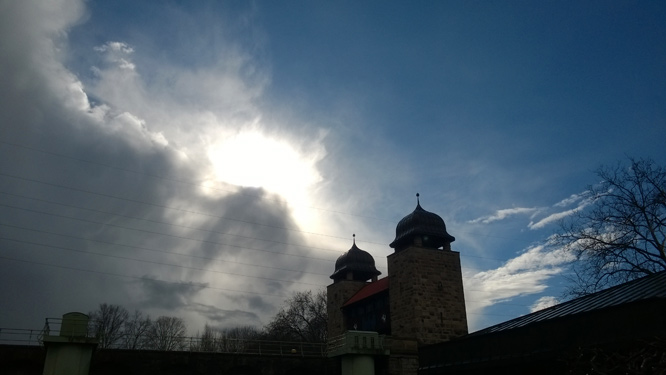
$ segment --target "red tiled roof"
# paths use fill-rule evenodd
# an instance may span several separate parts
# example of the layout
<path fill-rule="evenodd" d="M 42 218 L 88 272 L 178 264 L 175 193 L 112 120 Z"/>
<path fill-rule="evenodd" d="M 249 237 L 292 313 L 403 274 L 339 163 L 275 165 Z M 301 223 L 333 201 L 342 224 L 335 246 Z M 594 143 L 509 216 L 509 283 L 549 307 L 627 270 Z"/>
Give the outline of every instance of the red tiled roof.
<path fill-rule="evenodd" d="M 362 288 L 347 301 L 342 307 L 345 307 L 369 297 L 379 293 L 383 291 L 388 290 L 389 286 L 389 277 L 386 277 L 371 283 L 367 285 Z"/>

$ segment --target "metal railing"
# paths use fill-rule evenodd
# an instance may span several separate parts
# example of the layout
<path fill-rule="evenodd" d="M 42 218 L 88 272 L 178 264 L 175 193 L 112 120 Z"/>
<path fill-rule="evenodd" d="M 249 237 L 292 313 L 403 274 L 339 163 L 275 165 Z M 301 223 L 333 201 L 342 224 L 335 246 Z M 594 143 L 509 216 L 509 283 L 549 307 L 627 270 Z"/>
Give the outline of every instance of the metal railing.
<path fill-rule="evenodd" d="M 65 320 L 61 318 L 45 318 L 45 324 L 42 331 L 43 331 L 44 336 L 78 337 L 87 337 L 89 338 L 93 337 L 91 326 L 88 320 Z"/>
<path fill-rule="evenodd" d="M 46 318 L 44 327 L 38 330 L 32 329 L 0 328 L 0 344 L 9 345 L 23 345 L 38 346 L 43 345 L 43 340 L 45 336 L 53 335 L 54 336 L 67 336 L 65 332 L 61 332 L 62 326 L 62 318 Z M 84 337 L 88 337 L 88 328 L 86 323 L 86 326 L 82 328 L 84 332 Z"/>
<path fill-rule="evenodd" d="M 24 345 L 37 346 L 42 345 L 43 330 L 26 329 L 22 329 L 0 328 L 0 344 L 9 345 Z"/>
<path fill-rule="evenodd" d="M 238 339 L 222 339 L 210 341 L 191 337 L 182 339 L 189 340 L 183 349 L 185 351 L 241 354 L 289 356 L 314 357 L 324 357 L 327 355 L 326 348 L 326 344 L 322 343 L 295 342 L 283 341 L 260 340 Z"/>
<path fill-rule="evenodd" d="M 328 354 L 333 356 L 352 353 L 376 353 L 374 354 L 386 353 L 387 348 L 386 348 L 383 335 L 379 335 L 378 333 L 369 331 L 346 331 L 344 334 L 329 338 L 327 349 Z"/>
<path fill-rule="evenodd" d="M 43 345 L 44 337 L 48 336 L 93 338 L 105 343 L 105 347 L 98 347 L 105 349 L 147 350 L 200 352 L 255 355 L 278 356 L 327 357 L 327 344 L 320 343 L 280 341 L 222 337 L 206 338 L 185 336 L 157 337 L 147 334 L 132 336 L 121 334 L 110 340 L 102 340 L 102 337 L 96 337 L 90 325 L 83 327 L 71 322 L 63 327 L 63 320 L 59 318 L 47 318 L 43 329 L 39 330 L 29 329 L 18 329 L 0 328 L 0 345 L 29 345 L 36 346 Z"/>

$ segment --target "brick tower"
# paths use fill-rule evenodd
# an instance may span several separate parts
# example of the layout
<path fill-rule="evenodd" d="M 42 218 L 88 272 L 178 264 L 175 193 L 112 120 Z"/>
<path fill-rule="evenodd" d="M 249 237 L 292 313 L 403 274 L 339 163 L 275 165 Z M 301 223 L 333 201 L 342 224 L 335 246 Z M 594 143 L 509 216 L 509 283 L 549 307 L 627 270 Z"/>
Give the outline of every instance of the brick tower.
<path fill-rule="evenodd" d="M 327 287 L 328 338 L 330 338 L 338 336 L 346 332 L 346 322 L 340 307 L 362 288 L 368 284 L 368 280 L 376 281 L 381 272 L 376 269 L 374 258 L 367 252 L 358 248 L 354 239 L 352 247 L 338 258 L 335 264 L 335 271 L 330 277 L 334 282 Z"/>
<path fill-rule="evenodd" d="M 451 243 L 456 239 L 447 233 L 445 223 L 441 217 L 422 208 L 417 196 L 417 206 L 415 210 L 400 221 L 396 228 L 396 239 L 389 245 L 396 251 L 388 256 L 388 272 L 390 279 L 389 293 L 392 329 L 392 336 L 397 339 L 415 339 L 418 346 L 443 342 L 468 333 L 459 253 L 451 250 Z"/>

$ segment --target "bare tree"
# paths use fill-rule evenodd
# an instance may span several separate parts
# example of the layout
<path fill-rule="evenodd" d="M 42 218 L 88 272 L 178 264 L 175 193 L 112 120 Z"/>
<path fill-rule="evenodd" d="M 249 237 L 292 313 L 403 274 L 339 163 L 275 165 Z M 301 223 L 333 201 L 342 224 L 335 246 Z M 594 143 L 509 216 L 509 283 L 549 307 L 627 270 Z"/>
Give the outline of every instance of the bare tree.
<path fill-rule="evenodd" d="M 191 349 L 194 351 L 201 351 L 210 352 L 219 351 L 218 347 L 219 337 L 219 331 L 210 326 L 207 323 L 202 334 L 197 333 L 196 339 L 197 338 L 195 346 Z"/>
<path fill-rule="evenodd" d="M 662 337 L 654 337 L 633 342 L 629 345 L 616 346 L 618 345 L 580 348 L 569 353 L 563 352 L 560 359 L 565 363 L 570 373 L 595 375 L 612 374 L 630 374 L 641 375 L 666 374 L 666 343 Z"/>
<path fill-rule="evenodd" d="M 250 344 L 250 342 L 259 338 L 260 333 L 255 326 L 241 326 L 232 328 L 218 329 L 212 327 L 206 324 L 202 334 L 197 334 L 197 342 L 192 350 L 201 351 L 230 352 L 237 353 L 244 352 Z"/>
<path fill-rule="evenodd" d="M 562 222 L 560 231 L 555 237 L 557 243 L 572 251 L 577 257 L 577 261 L 573 263 L 574 279 L 569 292 L 574 296 L 584 295 L 643 276 L 666 270 L 666 169 L 650 160 L 631 160 L 629 168 L 619 165 L 614 168 L 600 168 L 596 174 L 602 178 L 602 183 L 589 188 L 592 208 L 580 210 L 569 219 Z"/>
<path fill-rule="evenodd" d="M 109 348 L 119 342 L 123 335 L 123 326 L 128 319 L 129 313 L 124 307 L 117 305 L 102 303 L 97 311 L 89 312 L 91 329 L 98 341 L 99 348 Z"/>
<path fill-rule="evenodd" d="M 326 291 L 320 291 L 315 295 L 310 291 L 305 292 L 297 292 L 285 301 L 285 305 L 281 309 L 267 326 L 266 331 L 268 335 L 271 339 L 282 340 L 294 340 L 310 342 L 325 342 L 327 335 L 327 318 L 326 295 Z"/>
<path fill-rule="evenodd" d="M 247 348 L 249 344 L 249 341 L 257 339 L 259 336 L 259 331 L 253 326 L 241 326 L 237 327 L 224 329 L 220 331 L 219 342 L 220 351 L 237 353 L 244 352 Z"/>
<path fill-rule="evenodd" d="M 171 351 L 181 349 L 184 347 L 184 339 L 186 328 L 182 318 L 165 316 L 160 316 L 151 325 L 147 336 L 149 343 L 149 347 L 153 349 L 165 351 Z"/>
<path fill-rule="evenodd" d="M 124 331 L 123 340 L 124 348 L 129 349 L 143 349 L 147 344 L 146 338 L 152 324 L 150 316 L 143 314 L 140 310 L 135 310 L 134 314 L 128 318 L 124 325 Z"/>

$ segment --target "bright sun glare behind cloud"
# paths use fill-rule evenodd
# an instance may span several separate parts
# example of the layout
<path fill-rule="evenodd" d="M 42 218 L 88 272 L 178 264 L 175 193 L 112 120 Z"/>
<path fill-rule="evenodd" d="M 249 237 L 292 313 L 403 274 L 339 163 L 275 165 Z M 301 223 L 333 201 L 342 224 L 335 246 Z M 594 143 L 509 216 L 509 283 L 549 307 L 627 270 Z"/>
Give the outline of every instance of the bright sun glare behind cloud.
<path fill-rule="evenodd" d="M 309 204 L 308 189 L 322 179 L 315 165 L 320 158 L 319 154 L 309 155 L 301 153 L 286 140 L 269 137 L 256 130 L 242 131 L 234 136 L 228 137 L 209 148 L 208 155 L 212 163 L 216 176 L 220 181 L 244 187 L 259 187 L 283 197 L 294 207 L 302 207 Z"/>

